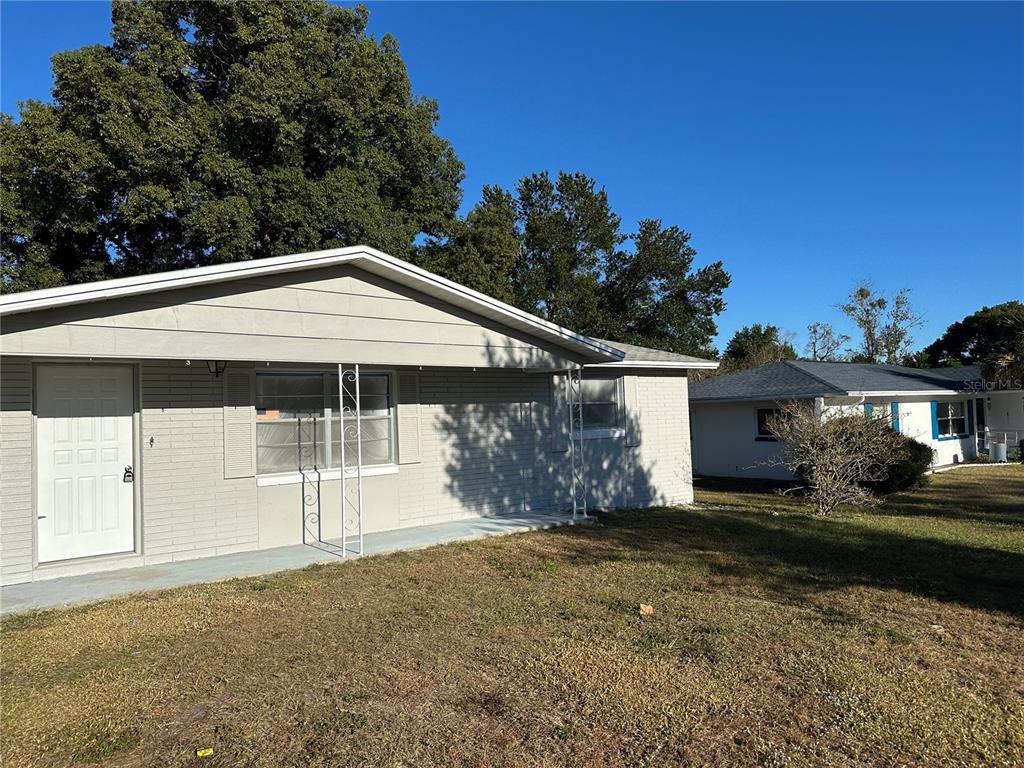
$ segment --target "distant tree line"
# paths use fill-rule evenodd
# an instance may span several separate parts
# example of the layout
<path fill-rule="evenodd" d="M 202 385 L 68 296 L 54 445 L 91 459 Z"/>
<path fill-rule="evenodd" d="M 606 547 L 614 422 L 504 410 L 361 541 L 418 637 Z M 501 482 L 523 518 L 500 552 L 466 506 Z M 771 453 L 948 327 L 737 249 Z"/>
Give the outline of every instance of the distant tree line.
<path fill-rule="evenodd" d="M 980 309 L 948 327 L 944 334 L 923 349 L 914 352 L 912 331 L 923 323 L 921 318 L 912 308 L 909 289 L 901 289 L 889 298 L 876 291 L 870 283 L 859 283 L 837 308 L 857 329 L 857 338 L 837 332 L 830 323 L 817 321 L 808 325 L 804 359 L 816 361 L 882 363 L 923 368 L 982 364 L 988 377 L 1024 381 L 1024 304 L 1015 300 Z M 721 373 L 799 358 L 792 343 L 793 335 L 772 324 L 752 324 L 737 331 L 727 344 L 721 360 Z"/>

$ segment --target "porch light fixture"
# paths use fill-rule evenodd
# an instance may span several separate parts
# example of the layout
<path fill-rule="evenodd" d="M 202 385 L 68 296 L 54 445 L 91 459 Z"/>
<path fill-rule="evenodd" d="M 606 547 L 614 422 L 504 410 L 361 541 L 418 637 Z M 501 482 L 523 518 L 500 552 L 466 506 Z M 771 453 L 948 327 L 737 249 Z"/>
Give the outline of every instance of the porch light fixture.
<path fill-rule="evenodd" d="M 219 378 L 226 368 L 227 366 L 227 361 L 219 361 L 207 360 L 206 364 L 209 371 L 215 378 Z"/>

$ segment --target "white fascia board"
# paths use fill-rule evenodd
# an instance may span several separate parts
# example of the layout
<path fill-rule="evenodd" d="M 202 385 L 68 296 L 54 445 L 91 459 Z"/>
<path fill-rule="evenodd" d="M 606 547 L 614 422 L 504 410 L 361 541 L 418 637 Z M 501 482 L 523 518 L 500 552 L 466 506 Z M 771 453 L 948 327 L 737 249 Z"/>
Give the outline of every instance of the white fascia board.
<path fill-rule="evenodd" d="M 344 248 L 202 267 L 5 295 L 0 298 L 0 317 L 40 310 L 253 277 L 340 265 L 348 263 L 524 332 L 605 361 L 618 361 L 624 357 L 624 353 L 588 337 L 552 323 L 372 248 L 363 245 Z"/>
<path fill-rule="evenodd" d="M 683 370 L 692 369 L 700 369 L 713 370 L 718 368 L 720 364 L 714 361 L 698 361 L 688 362 L 666 361 L 630 361 L 624 360 L 610 363 L 585 364 L 583 369 L 620 369 L 624 368 L 639 369 Z"/>
<path fill-rule="evenodd" d="M 795 401 L 802 400 L 813 400 L 823 395 L 818 394 L 798 394 L 800 395 L 777 396 L 767 395 L 755 397 L 746 396 L 718 398 L 697 398 L 689 397 L 690 405 L 715 404 L 758 403 L 774 403 Z M 833 395 L 825 395 L 824 398 L 833 397 L 842 397 L 845 395 Z"/>
<path fill-rule="evenodd" d="M 971 394 L 967 391 L 946 389 L 941 390 L 924 390 L 916 391 L 912 390 L 886 391 L 850 391 L 844 396 L 853 397 L 861 397 L 865 398 L 876 397 L 904 397 L 927 396 L 957 396 Z M 843 395 L 834 395 L 834 397 L 843 397 Z"/>

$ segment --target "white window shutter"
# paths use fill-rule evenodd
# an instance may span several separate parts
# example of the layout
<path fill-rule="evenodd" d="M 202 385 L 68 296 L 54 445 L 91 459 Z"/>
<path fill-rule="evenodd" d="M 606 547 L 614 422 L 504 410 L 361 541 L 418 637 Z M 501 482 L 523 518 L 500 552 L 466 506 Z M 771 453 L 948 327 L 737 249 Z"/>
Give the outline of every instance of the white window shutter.
<path fill-rule="evenodd" d="M 550 419 L 552 431 L 552 452 L 568 452 L 569 444 L 570 421 L 568 389 L 569 384 L 567 374 L 554 374 L 551 379 L 551 414 Z"/>
<path fill-rule="evenodd" d="M 398 464 L 420 463 L 421 459 L 421 434 L 420 415 L 419 374 L 414 372 L 399 372 L 398 377 L 398 398 L 397 413 L 398 435 Z"/>
<path fill-rule="evenodd" d="M 233 369 L 229 365 L 223 376 L 223 396 L 224 468 L 225 478 L 254 477 L 256 466 L 254 391 L 255 387 L 255 375 L 253 370 Z"/>
<path fill-rule="evenodd" d="M 639 395 L 639 378 L 635 376 L 624 376 L 623 381 L 625 428 L 625 434 L 626 446 L 635 447 L 640 445 L 641 437 Z"/>

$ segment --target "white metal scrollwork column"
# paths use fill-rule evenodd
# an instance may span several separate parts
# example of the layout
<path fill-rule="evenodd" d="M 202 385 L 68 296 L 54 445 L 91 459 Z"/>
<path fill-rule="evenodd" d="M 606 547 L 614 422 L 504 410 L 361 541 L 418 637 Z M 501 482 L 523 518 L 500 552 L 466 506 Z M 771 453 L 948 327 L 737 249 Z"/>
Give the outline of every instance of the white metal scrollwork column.
<path fill-rule="evenodd" d="M 338 367 L 340 418 L 341 484 L 342 530 L 341 541 L 343 557 L 353 554 L 363 555 L 362 492 L 361 400 L 360 395 L 359 364 L 347 369 L 340 363 Z M 346 454 L 346 445 L 350 439 L 355 443 L 354 465 L 350 468 Z M 354 500 L 349 497 L 354 489 Z"/>
<path fill-rule="evenodd" d="M 573 518 L 587 517 L 587 495 L 585 461 L 583 451 L 583 405 L 581 375 L 581 369 L 577 368 L 568 371 L 568 394 L 570 418 L 569 435 L 572 481 Z"/>
<path fill-rule="evenodd" d="M 322 542 L 322 524 L 320 482 L 320 473 L 316 448 L 318 439 L 317 417 L 299 417 L 296 421 L 298 458 L 298 469 L 302 480 L 301 497 L 303 528 L 303 543 L 308 545 L 311 541 Z"/>

